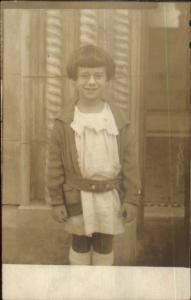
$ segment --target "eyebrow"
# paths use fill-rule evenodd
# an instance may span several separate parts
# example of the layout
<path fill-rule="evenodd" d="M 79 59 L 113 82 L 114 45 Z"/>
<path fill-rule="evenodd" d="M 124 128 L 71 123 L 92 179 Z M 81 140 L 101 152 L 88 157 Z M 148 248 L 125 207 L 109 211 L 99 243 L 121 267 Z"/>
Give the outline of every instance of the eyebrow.
<path fill-rule="evenodd" d="M 79 74 L 92 74 L 88 71 L 79 71 Z M 97 72 L 93 73 L 93 75 L 101 74 L 105 74 L 104 73 L 103 71 L 95 71 Z"/>

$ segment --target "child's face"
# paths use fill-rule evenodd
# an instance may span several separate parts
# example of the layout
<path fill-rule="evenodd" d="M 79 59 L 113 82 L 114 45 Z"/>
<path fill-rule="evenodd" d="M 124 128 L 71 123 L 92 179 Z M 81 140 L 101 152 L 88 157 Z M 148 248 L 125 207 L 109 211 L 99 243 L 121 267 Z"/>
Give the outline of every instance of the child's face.
<path fill-rule="evenodd" d="M 82 99 L 91 101 L 100 100 L 101 100 L 103 93 L 107 83 L 106 68 L 104 67 L 78 67 L 78 75 L 75 84 L 79 94 L 79 100 Z"/>

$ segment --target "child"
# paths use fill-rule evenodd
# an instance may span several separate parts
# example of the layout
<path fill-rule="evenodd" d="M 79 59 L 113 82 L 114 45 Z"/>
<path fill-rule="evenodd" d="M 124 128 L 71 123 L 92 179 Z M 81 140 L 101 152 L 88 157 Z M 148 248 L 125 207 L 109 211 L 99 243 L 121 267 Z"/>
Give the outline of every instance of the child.
<path fill-rule="evenodd" d="M 110 104 L 103 99 L 103 93 L 110 79 L 114 77 L 115 71 L 115 65 L 111 57 L 103 50 L 96 46 L 88 45 L 80 48 L 72 55 L 67 68 L 68 77 L 73 80 L 78 96 L 74 106 L 61 111 L 55 121 L 51 139 L 49 157 L 49 189 L 51 200 L 53 217 L 60 222 L 64 222 L 65 230 L 72 234 L 72 243 L 69 254 L 70 264 L 83 265 L 112 265 L 114 257 L 113 252 L 113 236 L 124 232 L 123 218 L 135 218 L 138 204 L 138 193 L 140 186 L 135 142 L 126 117 L 117 107 L 117 103 Z"/>

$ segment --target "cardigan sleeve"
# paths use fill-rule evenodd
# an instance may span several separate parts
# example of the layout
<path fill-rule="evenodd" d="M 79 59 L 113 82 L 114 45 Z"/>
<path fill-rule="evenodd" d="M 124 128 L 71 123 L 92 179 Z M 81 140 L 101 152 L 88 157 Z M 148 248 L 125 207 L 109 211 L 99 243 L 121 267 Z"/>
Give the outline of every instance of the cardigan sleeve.
<path fill-rule="evenodd" d="M 64 175 L 64 167 L 62 159 L 62 155 L 61 140 L 59 132 L 59 121 L 55 121 L 55 123 L 51 134 L 49 146 L 48 157 L 48 188 L 51 202 L 50 204 L 54 206 L 55 205 L 60 205 L 64 204 L 64 195 L 63 191 Z"/>
<path fill-rule="evenodd" d="M 124 202 L 135 205 L 139 205 L 140 197 L 141 186 L 140 177 L 139 163 L 138 156 L 138 149 L 136 140 L 134 135 L 132 131 L 128 126 L 130 125 L 128 125 L 124 133 L 124 152 L 122 169 L 123 171 L 123 178 L 124 198 Z"/>

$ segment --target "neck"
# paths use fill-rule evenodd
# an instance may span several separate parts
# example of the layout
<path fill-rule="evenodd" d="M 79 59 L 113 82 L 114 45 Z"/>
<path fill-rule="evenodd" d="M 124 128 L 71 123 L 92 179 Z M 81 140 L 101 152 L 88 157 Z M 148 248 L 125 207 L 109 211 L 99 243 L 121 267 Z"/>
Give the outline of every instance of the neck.
<path fill-rule="evenodd" d="M 84 99 L 79 99 L 77 103 L 78 108 L 83 112 L 99 112 L 103 109 L 104 103 L 105 102 L 101 99 L 97 99 L 93 101 L 91 101 Z"/>

